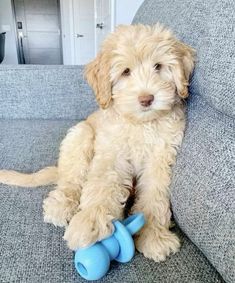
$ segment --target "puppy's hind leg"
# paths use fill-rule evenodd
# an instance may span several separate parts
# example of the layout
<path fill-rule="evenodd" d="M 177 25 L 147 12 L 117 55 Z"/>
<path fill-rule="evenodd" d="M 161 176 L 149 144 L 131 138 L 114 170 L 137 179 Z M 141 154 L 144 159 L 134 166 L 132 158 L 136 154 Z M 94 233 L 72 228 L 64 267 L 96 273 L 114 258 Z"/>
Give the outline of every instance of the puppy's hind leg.
<path fill-rule="evenodd" d="M 48 197 L 44 201 L 43 205 L 44 213 L 44 221 L 47 222 L 52 223 L 57 226 L 67 226 L 68 223 L 73 216 L 77 212 L 80 200 L 81 191 L 84 181 L 85 181 L 88 168 L 93 155 L 94 132 L 90 125 L 86 122 L 82 122 L 70 129 L 67 135 L 63 141 L 60 148 L 60 154 L 58 164 L 58 178 L 57 189 L 50 192 Z"/>

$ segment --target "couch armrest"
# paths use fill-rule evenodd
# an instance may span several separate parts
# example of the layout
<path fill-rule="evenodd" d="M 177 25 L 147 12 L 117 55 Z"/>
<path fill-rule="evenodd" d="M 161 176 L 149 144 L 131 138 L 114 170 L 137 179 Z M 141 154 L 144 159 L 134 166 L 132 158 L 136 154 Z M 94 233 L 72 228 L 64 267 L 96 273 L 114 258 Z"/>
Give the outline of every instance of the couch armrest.
<path fill-rule="evenodd" d="M 206 256 L 227 282 L 231 283 L 235 282 L 235 267 L 234 263 L 235 247 L 235 229 L 234 225 L 235 217 L 235 192 L 234 163 L 235 158 L 234 141 L 234 119 L 217 111 L 199 96 L 192 96 L 189 102 L 188 112 L 187 127 L 181 150 L 178 156 L 176 165 L 174 169 L 174 175 L 172 183 L 172 206 L 175 219 L 181 228 L 188 236 Z"/>
<path fill-rule="evenodd" d="M 0 118 L 5 119 L 83 119 L 97 108 L 94 95 L 85 80 L 83 74 L 84 66 L 65 66 L 55 65 L 51 66 L 33 65 L 21 65 L 11 66 L 3 65 L 0 69 Z"/>

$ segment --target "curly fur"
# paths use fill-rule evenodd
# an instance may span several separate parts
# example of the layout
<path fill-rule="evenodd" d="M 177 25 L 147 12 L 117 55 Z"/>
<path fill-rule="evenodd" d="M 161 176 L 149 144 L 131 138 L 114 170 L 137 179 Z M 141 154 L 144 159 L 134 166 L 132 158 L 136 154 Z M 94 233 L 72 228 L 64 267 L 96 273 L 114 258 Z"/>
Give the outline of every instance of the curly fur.
<path fill-rule="evenodd" d="M 188 86 L 189 78 L 194 66 L 194 50 L 176 39 L 170 31 L 159 24 L 152 27 L 143 25 L 127 26 L 121 26 L 106 39 L 100 52 L 93 62 L 86 66 L 86 76 L 89 83 L 95 92 L 100 109 L 78 124 L 69 131 L 60 148 L 60 155 L 57 169 L 47 169 L 46 174 L 51 173 L 51 180 L 48 175 L 43 179 L 39 173 L 34 173 L 33 179 L 23 174 L 4 171 L 0 172 L 0 181 L 7 183 L 23 185 L 34 185 L 45 184 L 56 180 L 57 188 L 48 195 L 43 204 L 45 221 L 61 226 L 66 226 L 64 238 L 72 250 L 89 245 L 111 234 L 113 230 L 112 220 L 122 218 L 125 206 L 132 186 L 133 178 L 136 178 L 136 197 L 131 212 L 144 212 L 147 223 L 135 239 L 137 249 L 147 257 L 159 261 L 165 260 L 166 256 L 177 251 L 180 245 L 179 240 L 169 229 L 171 216 L 169 196 L 169 188 L 171 177 L 171 166 L 174 164 L 178 149 L 181 143 L 185 126 L 185 119 L 184 106 L 181 99 L 188 96 Z M 137 99 L 152 94 L 155 100 L 149 107 L 143 107 Z M 126 77 L 123 73 L 126 68 L 130 68 L 130 73 Z M 155 64 L 160 64 L 160 70 L 155 70 Z"/>

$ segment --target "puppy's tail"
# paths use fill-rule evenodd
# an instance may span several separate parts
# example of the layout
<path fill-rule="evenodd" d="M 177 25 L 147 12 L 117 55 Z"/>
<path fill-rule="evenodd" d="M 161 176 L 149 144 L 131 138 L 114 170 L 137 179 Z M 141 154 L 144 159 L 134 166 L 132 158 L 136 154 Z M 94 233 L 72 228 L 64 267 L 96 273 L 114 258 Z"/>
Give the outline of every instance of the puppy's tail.
<path fill-rule="evenodd" d="M 24 187 L 34 187 L 46 185 L 54 184 L 57 182 L 58 176 L 57 167 L 46 167 L 39 171 L 34 173 L 28 174 L 21 173 L 16 171 L 6 170 L 0 170 L 0 183 L 6 184 L 8 185 L 12 185 Z"/>

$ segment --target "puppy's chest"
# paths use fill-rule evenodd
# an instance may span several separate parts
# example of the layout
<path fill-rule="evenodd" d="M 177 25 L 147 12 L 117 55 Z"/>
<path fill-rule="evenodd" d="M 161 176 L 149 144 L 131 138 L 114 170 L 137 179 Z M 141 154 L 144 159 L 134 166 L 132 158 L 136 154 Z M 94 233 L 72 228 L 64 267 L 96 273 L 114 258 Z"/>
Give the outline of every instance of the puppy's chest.
<path fill-rule="evenodd" d="M 162 138 L 163 138 L 156 125 L 152 124 L 150 125 L 111 125 L 113 127 L 107 128 L 99 133 L 98 137 L 97 142 L 103 149 L 111 151 L 119 156 L 122 156 L 131 161 L 135 163 L 145 160 L 151 155 L 151 153 L 158 144 L 162 142 Z"/>

